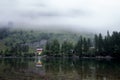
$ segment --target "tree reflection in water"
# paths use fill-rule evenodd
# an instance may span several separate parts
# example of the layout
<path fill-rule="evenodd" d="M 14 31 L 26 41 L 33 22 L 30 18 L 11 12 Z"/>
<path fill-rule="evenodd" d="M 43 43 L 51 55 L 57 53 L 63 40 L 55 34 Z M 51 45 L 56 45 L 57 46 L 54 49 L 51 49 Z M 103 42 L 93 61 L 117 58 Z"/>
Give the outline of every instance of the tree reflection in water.
<path fill-rule="evenodd" d="M 31 58 L 27 59 L 21 58 L 14 59 L 10 58 L 5 58 L 7 59 L 0 59 L 0 80 L 120 80 L 119 73 L 120 75 L 120 62 L 116 60 L 99 60 L 81 59 L 74 59 L 66 58 L 68 59 L 62 58 L 51 58 L 47 59 Z"/>

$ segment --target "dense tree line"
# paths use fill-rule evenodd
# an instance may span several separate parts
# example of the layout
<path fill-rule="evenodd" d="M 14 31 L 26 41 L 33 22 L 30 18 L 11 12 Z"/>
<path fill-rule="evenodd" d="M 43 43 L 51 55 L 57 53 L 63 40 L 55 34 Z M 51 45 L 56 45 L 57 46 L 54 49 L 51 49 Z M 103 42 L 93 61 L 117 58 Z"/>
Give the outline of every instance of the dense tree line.
<path fill-rule="evenodd" d="M 80 56 L 86 56 L 90 54 L 90 52 L 91 42 L 89 38 L 85 38 L 84 36 L 84 38 L 81 36 L 76 44 L 73 44 L 73 43 L 69 41 L 64 41 L 61 45 L 57 39 L 47 42 L 47 45 L 46 43 L 44 54 L 48 55 L 49 56 L 71 56 L 75 55 Z"/>
<path fill-rule="evenodd" d="M 101 34 L 95 35 L 93 42 L 92 41 L 91 39 L 87 38 L 81 36 L 79 39 L 76 43 L 77 44 L 73 44 L 73 43 L 69 41 L 64 41 L 61 45 L 58 40 L 54 40 L 50 42 L 46 42 L 48 43 L 46 44 L 44 53 L 47 55 L 52 55 L 67 56 L 71 56 L 75 55 L 81 57 L 94 57 L 99 56 L 106 57 L 104 56 L 115 57 L 120 57 L 120 32 L 113 32 L 110 36 L 109 32 L 110 31 L 108 31 L 106 36 L 104 36 Z"/>
<path fill-rule="evenodd" d="M 41 44 L 39 44 L 41 40 L 48 40 L 50 41 L 54 39 L 59 39 L 57 40 L 61 43 L 57 44 L 59 43 L 55 41 L 52 46 L 54 47 L 53 51 L 52 52 L 58 53 L 54 51 L 56 51 L 57 50 L 58 52 L 57 48 L 63 41 L 61 40 L 65 39 L 69 40 L 76 41 L 78 36 L 76 33 L 76 35 L 71 33 L 70 34 L 66 33 L 51 33 L 38 30 L 30 30 L 14 29 L 5 27 L 1 27 L 3 28 L 0 28 L 0 55 L 5 56 L 22 56 L 33 55 L 37 47 L 34 46 L 39 45 Z M 35 44 L 33 43 L 38 43 L 36 44 L 32 47 L 31 48 L 31 44 Z M 42 47 L 46 44 L 44 43 Z M 53 45 L 58 45 L 56 46 Z M 31 53 L 33 54 L 28 54 Z"/>
<path fill-rule="evenodd" d="M 32 43 L 37 42 L 43 39 L 47 40 L 43 54 L 50 56 L 74 56 L 84 57 L 82 56 L 88 57 L 105 56 L 120 57 L 120 32 L 114 32 L 110 34 L 108 30 L 106 37 L 101 34 L 95 34 L 94 39 L 89 37 L 81 36 L 79 38 L 77 34 L 72 34 L 70 33 L 69 35 L 65 33 L 66 34 L 54 33 L 46 33 L 37 31 L 27 30 L 29 31 L 19 30 L 12 30 L 9 28 L 0 28 L 0 55 L 5 56 L 26 56 L 31 55 L 29 56 L 34 56 L 34 53 L 30 54 L 30 46 L 25 44 L 28 43 Z"/>
<path fill-rule="evenodd" d="M 5 49 L 5 51 L 1 51 L 0 54 L 1 56 L 6 57 L 12 56 L 16 57 L 25 56 L 23 57 L 28 56 L 33 56 L 34 54 L 27 53 L 29 52 L 29 46 L 25 45 L 17 44 L 15 45 L 10 47 L 9 49 Z"/>
<path fill-rule="evenodd" d="M 114 32 L 110 35 L 108 31 L 107 34 L 103 39 L 103 36 L 101 34 L 97 35 L 95 35 L 95 51 L 96 55 L 107 56 L 120 57 L 120 32 Z"/>

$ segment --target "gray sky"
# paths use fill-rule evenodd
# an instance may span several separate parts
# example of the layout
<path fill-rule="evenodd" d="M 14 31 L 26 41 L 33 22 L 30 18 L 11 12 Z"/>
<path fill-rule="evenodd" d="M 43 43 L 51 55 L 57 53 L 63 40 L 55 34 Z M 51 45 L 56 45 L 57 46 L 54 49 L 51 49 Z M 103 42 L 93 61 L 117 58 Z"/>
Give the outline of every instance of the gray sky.
<path fill-rule="evenodd" d="M 0 23 L 4 23 L 5 24 L 9 22 L 10 21 L 16 24 L 34 25 L 45 28 L 54 28 L 73 29 L 77 31 L 84 29 L 85 30 L 89 30 L 97 32 L 105 32 L 108 30 L 112 31 L 115 30 L 120 31 L 120 0 L 0 0 Z"/>

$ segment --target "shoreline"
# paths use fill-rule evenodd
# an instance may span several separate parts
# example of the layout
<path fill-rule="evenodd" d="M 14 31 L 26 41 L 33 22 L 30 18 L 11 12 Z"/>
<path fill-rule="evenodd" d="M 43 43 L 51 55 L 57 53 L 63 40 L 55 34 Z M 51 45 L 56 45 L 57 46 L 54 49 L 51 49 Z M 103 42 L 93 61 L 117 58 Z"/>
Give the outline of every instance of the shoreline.
<path fill-rule="evenodd" d="M 45 58 L 67 58 L 80 59 L 119 59 L 119 58 L 108 56 L 98 56 L 92 57 L 88 57 L 82 56 L 84 57 L 74 56 L 69 56 L 71 57 L 67 56 L 62 56 L 64 57 L 59 56 L 55 57 L 56 56 L 38 56 L 26 57 L 21 57 L 23 56 L 17 57 L 15 56 L 3 57 L 0 56 L 0 58 L 40 58 L 38 57 Z"/>

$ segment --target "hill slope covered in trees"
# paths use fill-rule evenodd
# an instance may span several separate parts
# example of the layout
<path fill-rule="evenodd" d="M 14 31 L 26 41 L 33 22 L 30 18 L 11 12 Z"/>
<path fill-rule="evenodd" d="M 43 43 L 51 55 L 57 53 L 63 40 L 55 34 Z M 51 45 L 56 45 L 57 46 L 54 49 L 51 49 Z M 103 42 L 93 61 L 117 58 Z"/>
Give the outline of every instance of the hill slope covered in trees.
<path fill-rule="evenodd" d="M 34 55 L 36 48 L 40 48 L 39 47 L 44 49 L 43 54 L 43 55 L 52 56 L 70 56 L 87 57 L 92 57 L 103 56 L 118 57 L 119 59 L 120 55 L 120 32 L 114 32 L 110 35 L 108 31 L 106 36 L 101 35 L 103 34 L 98 34 L 82 33 L 64 32 L 49 32 L 38 30 L 28 30 L 5 28 L 0 28 L 0 55 L 3 56 L 34 56 Z"/>
<path fill-rule="evenodd" d="M 43 49 L 47 41 L 51 41 L 55 39 L 57 39 L 61 44 L 65 41 L 69 41 L 73 43 L 74 45 L 78 40 L 80 35 L 82 35 L 86 37 L 93 38 L 93 34 L 85 33 L 81 33 L 65 32 L 50 32 L 39 30 L 29 30 L 31 29 L 26 30 L 20 29 L 4 28 L 0 28 L 0 46 L 1 44 L 0 50 L 0 54 L 3 56 L 16 56 L 14 55 L 23 56 L 28 54 L 33 55 L 35 55 L 32 53 L 34 53 L 37 47 L 42 47 Z"/>

